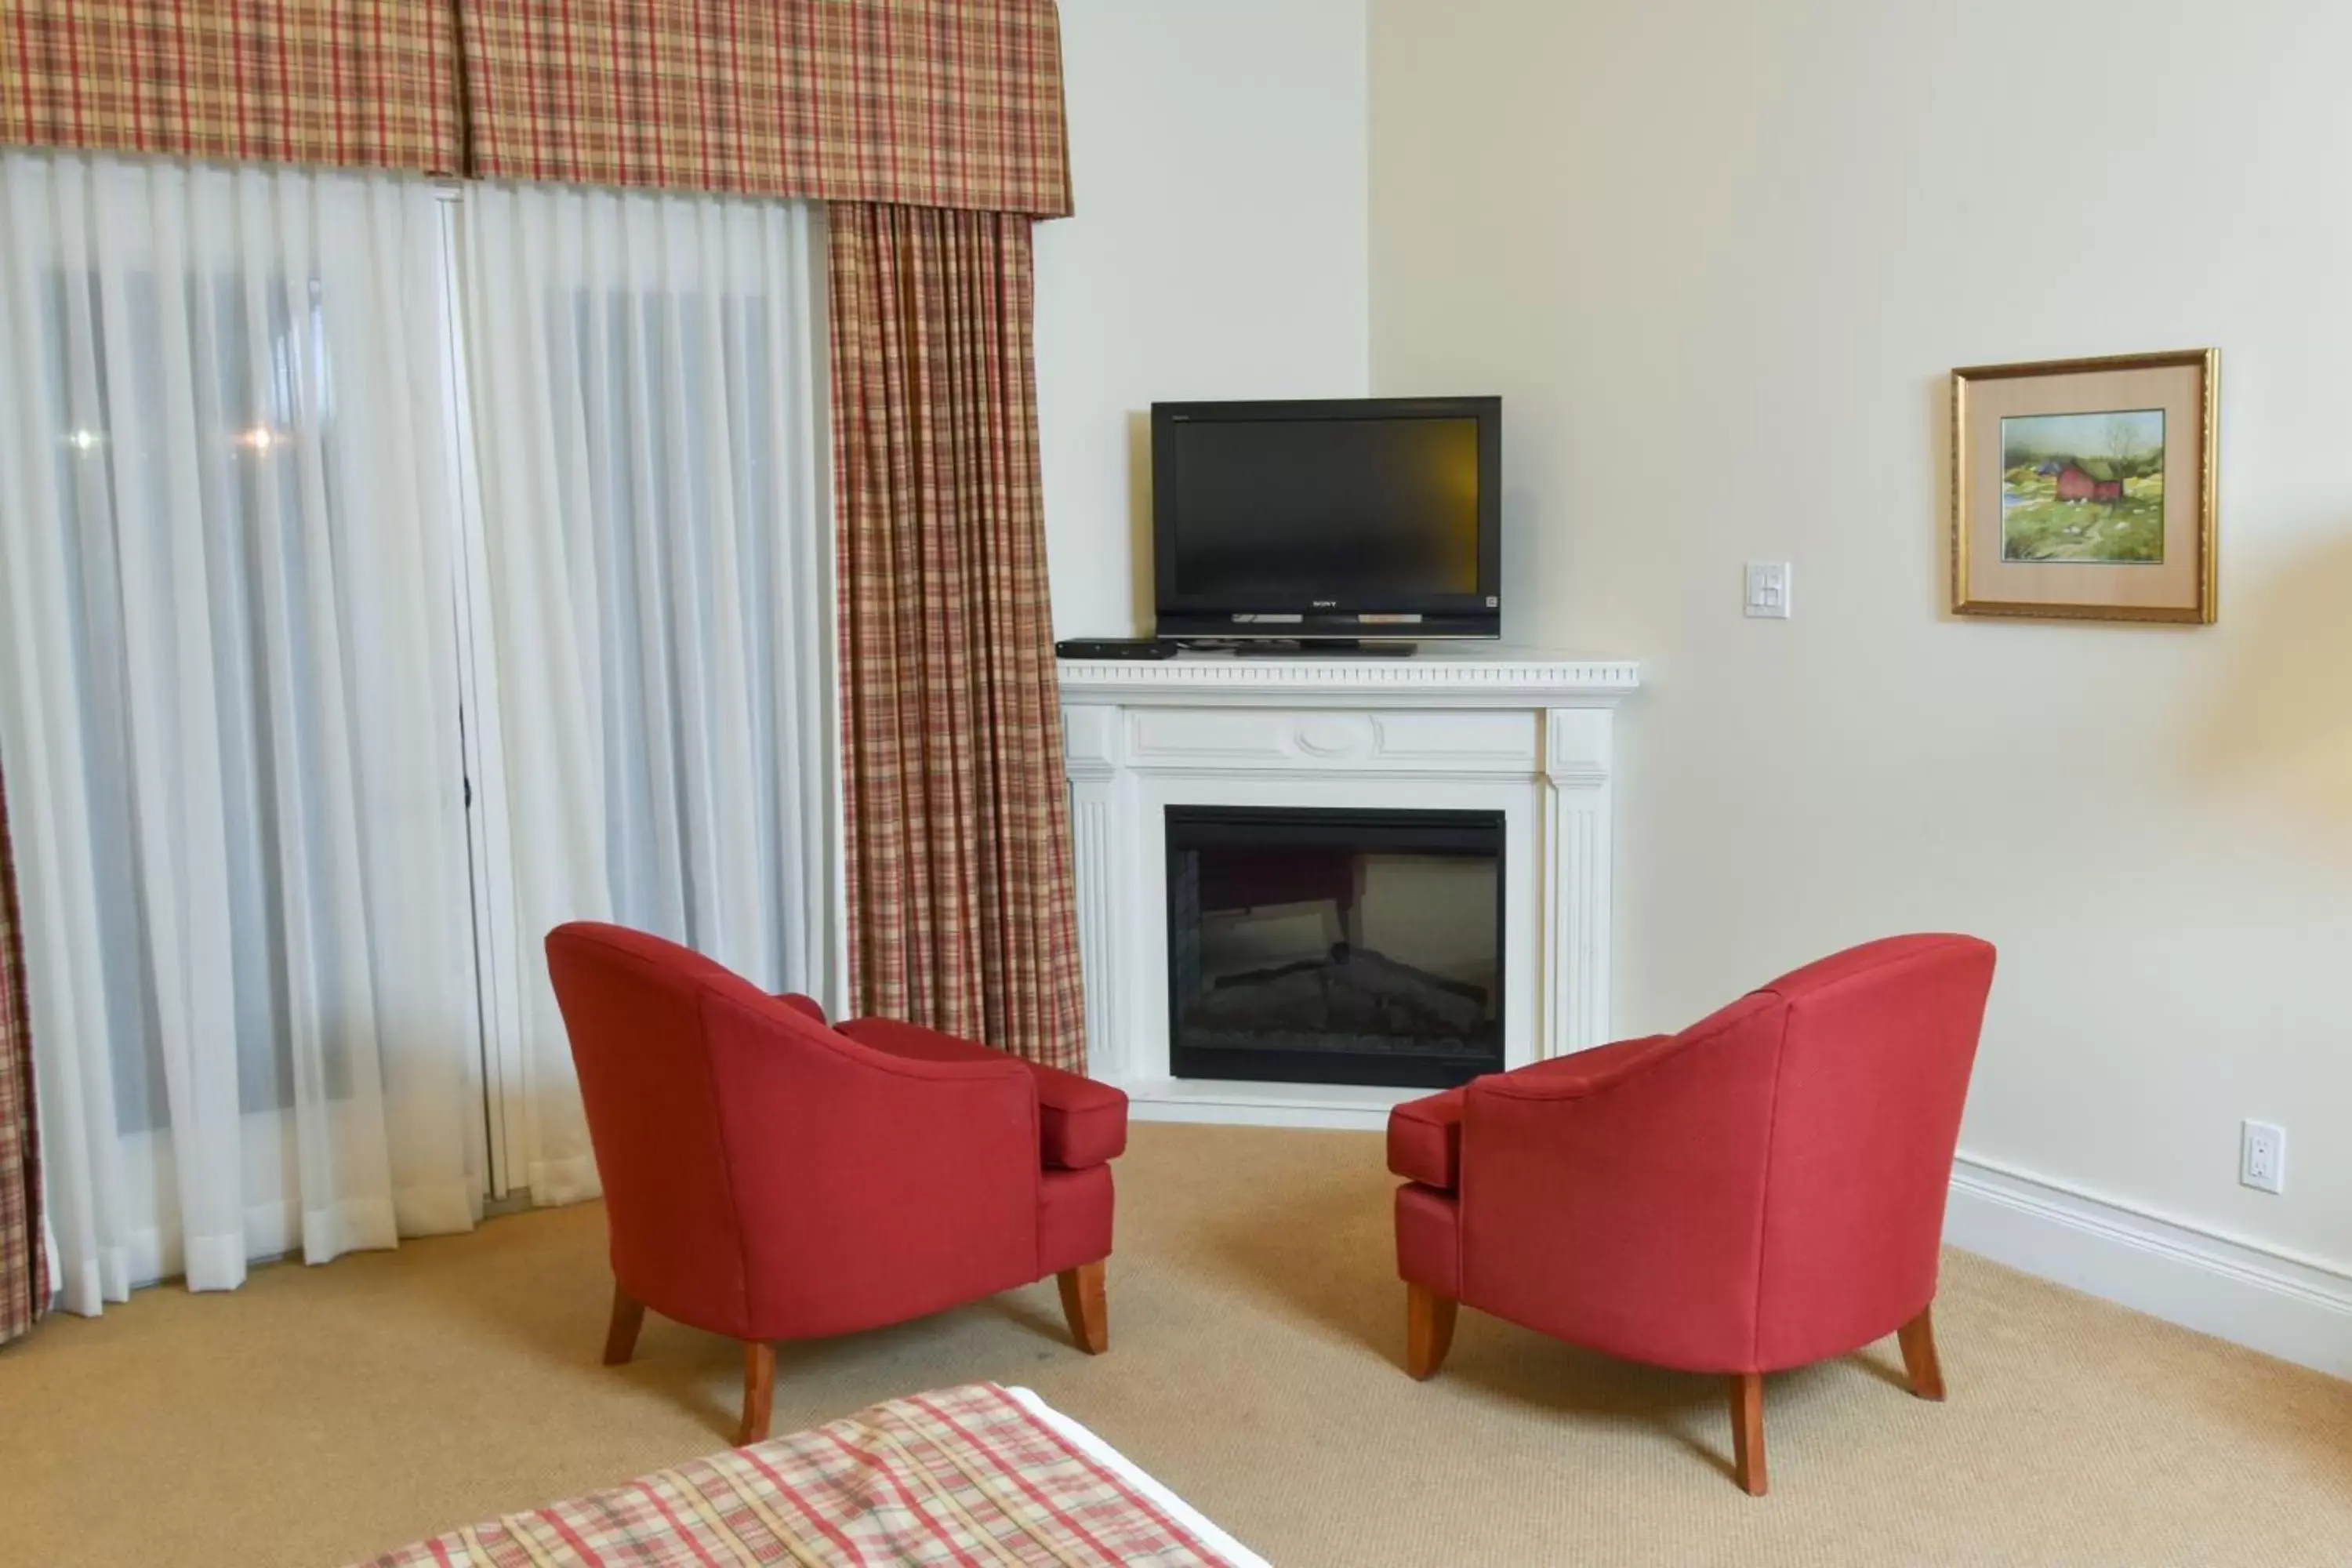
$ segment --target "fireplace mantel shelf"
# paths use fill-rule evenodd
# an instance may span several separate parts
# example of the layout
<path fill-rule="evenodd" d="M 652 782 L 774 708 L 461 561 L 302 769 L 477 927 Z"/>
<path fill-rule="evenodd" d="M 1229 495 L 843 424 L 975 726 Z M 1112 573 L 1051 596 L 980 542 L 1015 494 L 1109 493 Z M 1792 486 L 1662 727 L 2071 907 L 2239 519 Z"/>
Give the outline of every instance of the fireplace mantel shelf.
<path fill-rule="evenodd" d="M 1554 706 L 1612 706 L 1639 686 L 1638 666 L 1632 661 L 1582 658 L 1485 644 L 1431 644 L 1412 657 L 1181 655 L 1168 660 L 1066 660 L 1058 668 L 1063 702 L 1288 704 L 1307 701 L 1328 706 L 1441 703 L 1447 707 L 1536 708 Z"/>
<path fill-rule="evenodd" d="M 1423 1090 L 1318 1085 L 1249 1084 L 1173 1078 L 1170 1059 L 1166 814 L 1171 806 L 1481 811 L 1503 816 L 1504 1060 L 1507 1068 L 1604 1043 L 1610 1036 L 1611 847 L 1613 837 L 1613 710 L 1640 686 L 1634 663 L 1485 645 L 1429 645 L 1414 657 L 1189 655 L 1164 661 L 1061 661 L 1057 666 L 1072 804 L 1090 1071 L 1129 1090 L 1138 1117 L 1378 1127 L 1384 1106 Z"/>

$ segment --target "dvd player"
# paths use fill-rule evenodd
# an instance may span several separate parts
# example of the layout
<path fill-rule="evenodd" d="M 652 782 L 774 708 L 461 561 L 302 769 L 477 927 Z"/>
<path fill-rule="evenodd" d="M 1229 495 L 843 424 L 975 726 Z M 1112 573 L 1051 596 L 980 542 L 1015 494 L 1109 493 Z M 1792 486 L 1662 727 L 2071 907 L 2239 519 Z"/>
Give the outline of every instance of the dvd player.
<path fill-rule="evenodd" d="M 1176 643 L 1152 638 L 1075 638 L 1056 642 L 1055 652 L 1058 658 L 1069 659 L 1165 659 L 1175 656 L 1179 650 Z"/>

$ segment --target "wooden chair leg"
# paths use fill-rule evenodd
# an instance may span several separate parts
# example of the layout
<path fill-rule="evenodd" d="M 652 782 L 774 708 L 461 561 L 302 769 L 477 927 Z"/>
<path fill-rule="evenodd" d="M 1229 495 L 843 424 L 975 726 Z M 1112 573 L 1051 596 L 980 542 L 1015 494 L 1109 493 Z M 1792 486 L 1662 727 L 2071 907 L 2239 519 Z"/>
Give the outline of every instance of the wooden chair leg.
<path fill-rule="evenodd" d="M 769 1436 L 775 1358 L 773 1345 L 765 1342 L 744 1342 L 744 1395 L 740 1426 L 734 1446 L 740 1447 L 764 1440 Z"/>
<path fill-rule="evenodd" d="M 1423 1285 L 1408 1282 L 1408 1372 L 1416 1380 L 1427 1380 L 1438 1372 L 1449 1352 L 1458 1310 L 1458 1301 Z"/>
<path fill-rule="evenodd" d="M 1059 1272 L 1057 1283 L 1070 1333 L 1077 1347 L 1090 1355 L 1103 1353 L 1108 1343 L 1105 1261 L 1098 1260 Z"/>
<path fill-rule="evenodd" d="M 1732 1373 L 1728 1379 L 1728 1394 L 1733 1436 L 1736 1479 L 1750 1496 L 1766 1496 L 1768 1480 L 1763 1420 L 1763 1389 L 1761 1373 Z"/>
<path fill-rule="evenodd" d="M 1934 1338 L 1930 1305 L 1898 1330 L 1898 1339 L 1913 1393 L 1921 1399 L 1944 1401 L 1946 1392 Z"/>
<path fill-rule="evenodd" d="M 641 1329 L 645 1310 L 644 1305 L 634 1299 L 616 1282 L 614 1289 L 607 1338 L 603 1359 L 606 1366 L 624 1364 L 631 1359 Z"/>

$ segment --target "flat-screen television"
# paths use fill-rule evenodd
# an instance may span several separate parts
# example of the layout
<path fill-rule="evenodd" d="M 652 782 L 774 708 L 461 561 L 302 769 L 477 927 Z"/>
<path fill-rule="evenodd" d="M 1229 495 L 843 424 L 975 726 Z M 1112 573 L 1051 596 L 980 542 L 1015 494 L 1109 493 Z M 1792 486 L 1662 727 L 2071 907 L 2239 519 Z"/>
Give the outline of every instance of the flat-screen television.
<path fill-rule="evenodd" d="M 1157 634 L 1163 638 L 1408 639 L 1497 637 L 1500 627 L 1499 510 L 1500 401 L 1496 397 L 1155 404 L 1151 414 Z"/>

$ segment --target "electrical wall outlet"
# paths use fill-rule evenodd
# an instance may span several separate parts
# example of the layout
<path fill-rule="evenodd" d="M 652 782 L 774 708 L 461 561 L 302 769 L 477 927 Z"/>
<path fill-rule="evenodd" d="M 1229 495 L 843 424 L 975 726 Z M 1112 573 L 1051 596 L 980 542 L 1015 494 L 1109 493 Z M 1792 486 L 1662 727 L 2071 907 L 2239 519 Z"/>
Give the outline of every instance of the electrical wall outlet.
<path fill-rule="evenodd" d="M 1751 563 L 1746 564 L 1744 614 L 1750 618 L 1790 618 L 1790 613 L 1791 564 L 1788 563 Z"/>
<path fill-rule="evenodd" d="M 2285 1133 L 2281 1126 L 2250 1120 L 2242 1122 L 2241 1181 L 2244 1186 L 2276 1194 L 2283 1193 L 2285 1158 Z"/>

